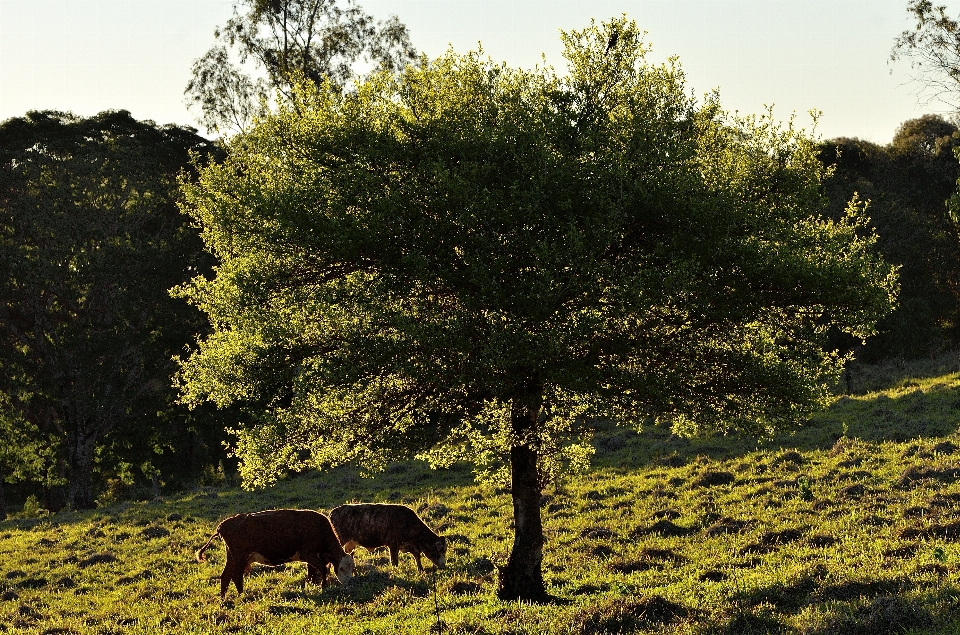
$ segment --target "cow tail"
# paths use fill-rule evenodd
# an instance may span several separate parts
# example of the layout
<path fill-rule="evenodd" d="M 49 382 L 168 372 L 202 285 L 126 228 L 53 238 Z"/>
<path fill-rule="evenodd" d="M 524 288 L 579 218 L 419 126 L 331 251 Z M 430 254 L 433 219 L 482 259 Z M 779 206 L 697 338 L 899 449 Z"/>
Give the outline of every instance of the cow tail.
<path fill-rule="evenodd" d="M 219 530 L 213 533 L 208 540 L 206 544 L 196 551 L 196 558 L 198 562 L 203 562 L 207 559 L 204 554 L 205 550 L 210 546 L 213 541 L 215 537 L 219 535 Z"/>

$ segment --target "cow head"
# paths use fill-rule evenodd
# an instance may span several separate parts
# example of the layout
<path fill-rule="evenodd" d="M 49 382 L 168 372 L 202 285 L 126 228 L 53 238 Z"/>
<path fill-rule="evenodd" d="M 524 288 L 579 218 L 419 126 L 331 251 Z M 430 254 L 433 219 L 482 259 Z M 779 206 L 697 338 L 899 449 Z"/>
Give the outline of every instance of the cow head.
<path fill-rule="evenodd" d="M 440 535 L 435 542 L 424 544 L 424 554 L 437 568 L 442 569 L 445 567 L 446 543 L 446 539 Z"/>
<path fill-rule="evenodd" d="M 353 576 L 355 565 L 354 558 L 348 554 L 342 557 L 335 567 L 335 573 L 340 583 L 344 584 L 350 580 Z"/>

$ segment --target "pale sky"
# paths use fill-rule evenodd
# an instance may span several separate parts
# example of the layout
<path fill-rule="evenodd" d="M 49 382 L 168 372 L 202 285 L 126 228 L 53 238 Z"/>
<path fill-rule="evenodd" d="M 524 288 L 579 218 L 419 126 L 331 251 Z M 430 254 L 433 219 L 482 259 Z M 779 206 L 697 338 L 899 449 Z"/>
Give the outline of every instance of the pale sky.
<path fill-rule="evenodd" d="M 533 67 L 546 53 L 548 63 L 564 68 L 558 31 L 583 28 L 592 17 L 601 20 L 625 13 L 647 31 L 655 62 L 677 54 L 696 95 L 718 87 L 725 109 L 758 114 L 770 103 L 782 119 L 796 112 L 802 125 L 808 125 L 807 111 L 814 108 L 824 112 L 817 131 L 824 139 L 847 135 L 887 144 L 899 124 L 927 112 L 944 112 L 944 106 L 919 104 L 907 62 L 887 62 L 895 36 L 913 25 L 906 13 L 906 0 L 359 0 L 359 5 L 379 19 L 395 13 L 409 27 L 416 48 L 436 57 L 451 44 L 458 53 L 474 49 L 480 41 L 487 56 L 512 66 Z M 189 78 L 191 64 L 213 44 L 213 29 L 231 17 L 232 0 L 0 0 L 0 120 L 23 115 L 27 110 L 60 109 L 86 116 L 108 109 L 127 109 L 135 118 L 199 126 L 183 103 L 183 90 Z"/>

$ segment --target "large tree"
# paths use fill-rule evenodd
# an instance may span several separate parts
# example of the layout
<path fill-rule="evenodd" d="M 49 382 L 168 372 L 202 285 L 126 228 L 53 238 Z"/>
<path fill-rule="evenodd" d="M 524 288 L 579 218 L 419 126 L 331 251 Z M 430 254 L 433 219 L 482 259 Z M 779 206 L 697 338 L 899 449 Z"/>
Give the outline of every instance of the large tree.
<path fill-rule="evenodd" d="M 92 473 L 99 444 L 110 433 L 129 425 L 141 441 L 156 440 L 161 411 L 169 411 L 172 356 L 205 327 L 200 319 L 167 294 L 168 287 L 211 266 L 197 232 L 177 207 L 180 173 L 191 165 L 191 153 L 215 153 L 218 149 L 190 129 L 137 121 L 126 111 L 105 112 L 89 119 L 47 110 L 0 123 L 0 341 L 0 386 L 9 425 L 16 423 L 36 441 L 56 445 L 55 479 L 67 482 L 66 501 L 77 509 L 94 505 Z M 64 501 L 50 500 L 51 507 L 58 508 Z"/>
<path fill-rule="evenodd" d="M 819 188 L 824 172 L 812 142 L 791 127 L 778 127 L 768 118 L 742 120 L 724 115 L 713 96 L 700 104 L 690 97 L 677 64 L 651 65 L 637 25 L 623 18 L 562 35 L 570 73 L 560 77 L 549 67 L 525 72 L 453 52 L 398 73 L 379 73 L 348 94 L 324 85 L 229 141 L 227 161 L 203 170 L 199 184 L 186 186 L 186 209 L 201 224 L 206 245 L 220 260 L 215 279 L 196 277 L 179 292 L 209 315 L 215 330 L 183 364 L 180 380 L 186 402 L 249 403 L 259 416 L 237 435 L 247 485 L 266 484 L 285 470 L 357 462 L 371 467 L 421 452 L 441 462 L 446 453 L 475 449 L 481 459 L 501 451 L 509 462 L 515 526 L 513 550 L 499 580 L 501 598 L 544 598 L 540 504 L 544 456 L 552 457 L 564 434 L 602 415 L 636 427 L 655 417 L 685 434 L 730 429 L 764 430 L 795 421 L 822 404 L 845 359 L 823 348 L 830 328 L 866 338 L 893 303 L 896 273 L 878 257 L 858 205 L 839 220 L 827 220 Z"/>
<path fill-rule="evenodd" d="M 389 69 L 401 68 L 416 57 L 407 29 L 395 15 L 380 23 L 360 8 L 354 0 L 235 0 L 233 17 L 222 27 L 215 30 L 216 44 L 203 56 L 194 62 L 191 79 L 185 90 L 187 105 L 201 109 L 200 122 L 212 132 L 228 133 L 245 129 L 276 92 L 288 99 L 293 96 L 294 85 L 300 81 L 319 82 L 325 78 L 343 87 L 355 74 L 354 64 L 362 62 Z"/>

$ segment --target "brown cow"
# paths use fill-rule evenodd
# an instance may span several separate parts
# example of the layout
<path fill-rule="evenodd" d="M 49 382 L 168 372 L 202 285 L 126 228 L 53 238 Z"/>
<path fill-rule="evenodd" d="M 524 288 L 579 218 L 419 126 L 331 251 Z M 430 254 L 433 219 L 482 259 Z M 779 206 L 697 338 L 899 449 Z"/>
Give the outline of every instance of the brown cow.
<path fill-rule="evenodd" d="M 414 510 L 402 505 L 386 504 L 345 504 L 330 511 L 330 519 L 345 551 L 351 554 L 357 545 L 370 550 L 385 546 L 389 548 L 392 564 L 398 567 L 399 551 L 405 551 L 413 555 L 419 571 L 423 571 L 420 555 L 424 555 L 439 568 L 445 567 L 446 540 L 432 531 L 419 517 Z"/>
<path fill-rule="evenodd" d="M 254 562 L 275 566 L 294 561 L 307 562 L 310 581 L 316 583 L 318 577 L 322 588 L 326 586 L 327 565 L 332 563 L 336 576 L 342 584 L 353 576 L 354 560 L 342 548 L 328 518 L 322 514 L 311 510 L 281 509 L 235 515 L 222 521 L 205 545 L 196 552 L 198 563 L 205 560 L 204 552 L 218 534 L 224 540 L 227 554 L 226 564 L 221 576 L 221 597 L 225 596 L 232 579 L 239 595 L 242 591 L 244 574 L 249 573 Z"/>

